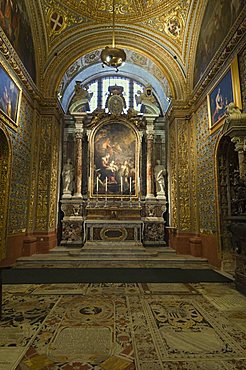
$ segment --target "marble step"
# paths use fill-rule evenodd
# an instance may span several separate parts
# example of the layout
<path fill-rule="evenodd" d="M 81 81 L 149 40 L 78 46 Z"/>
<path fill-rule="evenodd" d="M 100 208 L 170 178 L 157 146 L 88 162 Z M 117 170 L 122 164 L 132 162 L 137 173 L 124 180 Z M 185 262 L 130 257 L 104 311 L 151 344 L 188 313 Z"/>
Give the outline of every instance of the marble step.
<path fill-rule="evenodd" d="M 40 266 L 53 265 L 58 267 L 64 265 L 86 267 L 90 266 L 97 267 L 113 267 L 115 266 L 128 267 L 132 265 L 138 265 L 150 267 L 152 266 L 156 266 L 165 268 L 178 266 L 182 268 L 207 268 L 209 267 L 207 259 L 203 258 L 188 256 L 177 255 L 173 256 L 169 255 L 148 256 L 144 255 L 136 256 L 134 254 L 125 256 L 100 255 L 100 257 L 96 257 L 95 254 L 81 254 L 76 256 L 51 254 L 38 254 L 28 257 L 20 257 L 16 263 L 16 267 L 28 267 L 28 265 Z"/>

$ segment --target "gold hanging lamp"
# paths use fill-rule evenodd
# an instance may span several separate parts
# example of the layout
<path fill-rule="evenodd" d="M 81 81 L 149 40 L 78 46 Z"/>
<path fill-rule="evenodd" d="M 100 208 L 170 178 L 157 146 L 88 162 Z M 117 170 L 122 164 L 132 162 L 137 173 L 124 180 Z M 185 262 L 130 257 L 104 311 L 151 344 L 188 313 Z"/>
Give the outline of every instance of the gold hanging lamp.
<path fill-rule="evenodd" d="M 116 68 L 116 72 L 118 72 L 118 67 L 119 67 L 125 62 L 126 58 L 126 54 L 124 50 L 120 49 L 115 46 L 115 0 L 113 0 L 113 25 L 112 42 L 112 46 L 110 47 L 107 46 L 102 50 L 101 55 L 101 60 L 103 64 L 103 68 L 105 64 L 106 66 Z"/>

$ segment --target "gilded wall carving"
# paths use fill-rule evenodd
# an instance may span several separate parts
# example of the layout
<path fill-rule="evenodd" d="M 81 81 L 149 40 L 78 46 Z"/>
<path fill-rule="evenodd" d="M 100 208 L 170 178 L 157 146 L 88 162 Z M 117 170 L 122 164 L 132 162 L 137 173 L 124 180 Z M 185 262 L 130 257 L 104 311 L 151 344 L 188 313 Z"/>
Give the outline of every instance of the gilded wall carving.
<path fill-rule="evenodd" d="M 191 221 L 190 216 L 190 176 L 189 169 L 190 161 L 189 154 L 190 150 L 189 135 L 189 121 L 185 120 L 177 120 L 177 136 L 178 158 L 178 175 L 179 197 L 179 230 L 186 231 L 190 230 L 190 225 Z"/>
<path fill-rule="evenodd" d="M 215 191 L 216 187 L 215 172 L 215 147 L 219 132 L 219 130 L 211 136 L 209 131 L 208 114 L 207 103 L 205 100 L 197 111 L 194 118 L 196 127 L 197 137 L 197 191 L 200 226 L 200 232 L 209 234 L 213 233 L 217 230 L 216 215 L 216 204 Z"/>
<path fill-rule="evenodd" d="M 176 126 L 173 121 L 173 123 L 170 127 L 169 136 L 169 153 L 170 175 L 169 177 L 170 181 L 170 200 L 171 210 L 170 208 L 171 216 L 171 226 L 174 227 L 178 227 L 178 216 L 177 212 L 178 208 L 177 189 L 177 163 L 176 142 Z"/>
<path fill-rule="evenodd" d="M 14 133 L 11 130 L 11 137 L 13 149 L 13 154 L 12 175 L 11 179 L 10 202 L 11 206 L 9 211 L 8 234 L 17 234 L 26 232 L 27 225 L 30 183 L 31 159 L 32 133 L 33 111 L 23 95 L 21 105 L 18 131 Z"/>
<path fill-rule="evenodd" d="M 40 115 L 39 113 L 36 109 L 34 113 L 33 130 L 32 153 L 32 167 L 31 174 L 30 197 L 29 204 L 28 227 L 28 232 L 30 232 L 34 231 L 35 223 L 35 209 L 37 201 L 37 195 L 38 173 L 38 167 L 39 167 L 38 163 L 37 158 L 39 158 L 39 148 L 40 126 Z"/>
<path fill-rule="evenodd" d="M 52 125 L 53 121 L 52 116 L 43 116 L 41 119 L 40 142 L 39 170 L 38 181 L 38 193 L 36 213 L 36 223 L 35 227 L 36 231 L 42 231 L 44 232 L 48 230 L 49 208 L 49 196 L 50 174 L 51 166 L 52 150 L 51 146 L 52 130 Z"/>
<path fill-rule="evenodd" d="M 190 203 L 191 225 L 191 231 L 196 232 L 198 231 L 199 227 L 198 211 L 197 190 L 197 152 L 196 145 L 197 147 L 196 140 L 196 131 L 195 124 L 193 116 L 190 121 Z"/>
<path fill-rule="evenodd" d="M 239 62 L 239 68 L 240 78 L 241 88 L 242 100 L 243 108 L 243 112 L 246 112 L 246 48 L 244 48 L 244 50 L 240 53 L 238 58 Z"/>
<path fill-rule="evenodd" d="M 59 148 L 60 128 L 58 122 L 54 122 L 56 123 L 53 125 L 52 146 L 51 168 L 51 175 L 50 196 L 50 202 L 49 223 L 49 230 L 55 230 L 56 226 L 57 205 L 58 181 L 59 156 Z"/>
<path fill-rule="evenodd" d="M 0 215 L 1 213 L 0 222 L 0 261 L 6 257 L 6 236 L 7 217 L 9 190 L 10 167 L 11 163 L 11 154 L 10 141 L 6 131 L 7 131 L 4 126 L 0 120 L 0 186 L 1 190 L 0 197 Z"/>
<path fill-rule="evenodd" d="M 56 119 L 55 115 L 48 115 L 46 116 L 41 116 L 41 123 L 39 131 L 39 165 L 38 172 L 37 193 L 36 216 L 35 231 L 47 232 L 56 228 L 57 203 L 58 181 L 59 155 L 59 146 L 60 130 L 58 121 Z"/>

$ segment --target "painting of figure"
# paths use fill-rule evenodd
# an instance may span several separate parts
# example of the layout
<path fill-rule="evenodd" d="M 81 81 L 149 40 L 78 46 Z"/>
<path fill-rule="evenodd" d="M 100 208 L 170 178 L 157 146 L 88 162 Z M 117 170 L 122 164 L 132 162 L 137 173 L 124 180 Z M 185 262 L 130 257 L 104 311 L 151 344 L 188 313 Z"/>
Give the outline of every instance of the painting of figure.
<path fill-rule="evenodd" d="M 233 92 L 232 79 L 231 68 L 222 79 L 212 91 L 209 96 L 210 113 L 210 117 L 211 127 L 215 125 L 225 114 L 227 105 L 232 102 L 233 102 Z"/>
<path fill-rule="evenodd" d="M 195 86 L 201 78 L 205 70 L 209 63 L 215 55 L 221 44 L 222 43 L 239 14 L 246 0 L 209 0 L 206 8 L 201 26 L 201 29 L 198 41 L 194 69 L 194 78 L 193 85 Z"/>
<path fill-rule="evenodd" d="M 8 38 L 24 65 L 34 82 L 36 81 L 36 76 L 35 55 L 32 34 L 29 20 L 24 0 L 0 0 L 0 26 Z"/>
<path fill-rule="evenodd" d="M 117 122 L 104 125 L 96 132 L 94 142 L 94 185 L 93 189 L 94 193 L 114 195 L 118 194 L 127 195 L 135 195 L 136 161 L 136 135 L 133 129 L 122 123 Z"/>
<path fill-rule="evenodd" d="M 15 84 L 11 78 L 3 68 L 0 64 L 0 110 L 5 113 L 6 116 L 16 123 L 17 121 L 17 117 L 20 91 L 16 84 Z"/>

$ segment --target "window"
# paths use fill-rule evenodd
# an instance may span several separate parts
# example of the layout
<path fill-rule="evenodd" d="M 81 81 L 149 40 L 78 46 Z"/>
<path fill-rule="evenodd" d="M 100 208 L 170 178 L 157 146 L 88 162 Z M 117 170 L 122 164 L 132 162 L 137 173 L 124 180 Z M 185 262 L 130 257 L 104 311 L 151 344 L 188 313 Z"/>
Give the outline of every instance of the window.
<path fill-rule="evenodd" d="M 90 103 L 90 110 L 91 112 L 98 108 L 105 108 L 106 101 L 109 93 L 108 90 L 109 86 L 117 85 L 124 87 L 123 94 L 126 101 L 126 110 L 131 107 L 139 111 L 140 109 L 140 105 L 137 106 L 135 100 L 135 96 L 138 90 L 143 91 L 144 85 L 132 79 L 126 77 L 120 76 L 109 76 L 105 77 L 102 77 L 92 81 L 87 84 L 88 88 L 88 91 L 93 93 Z"/>

